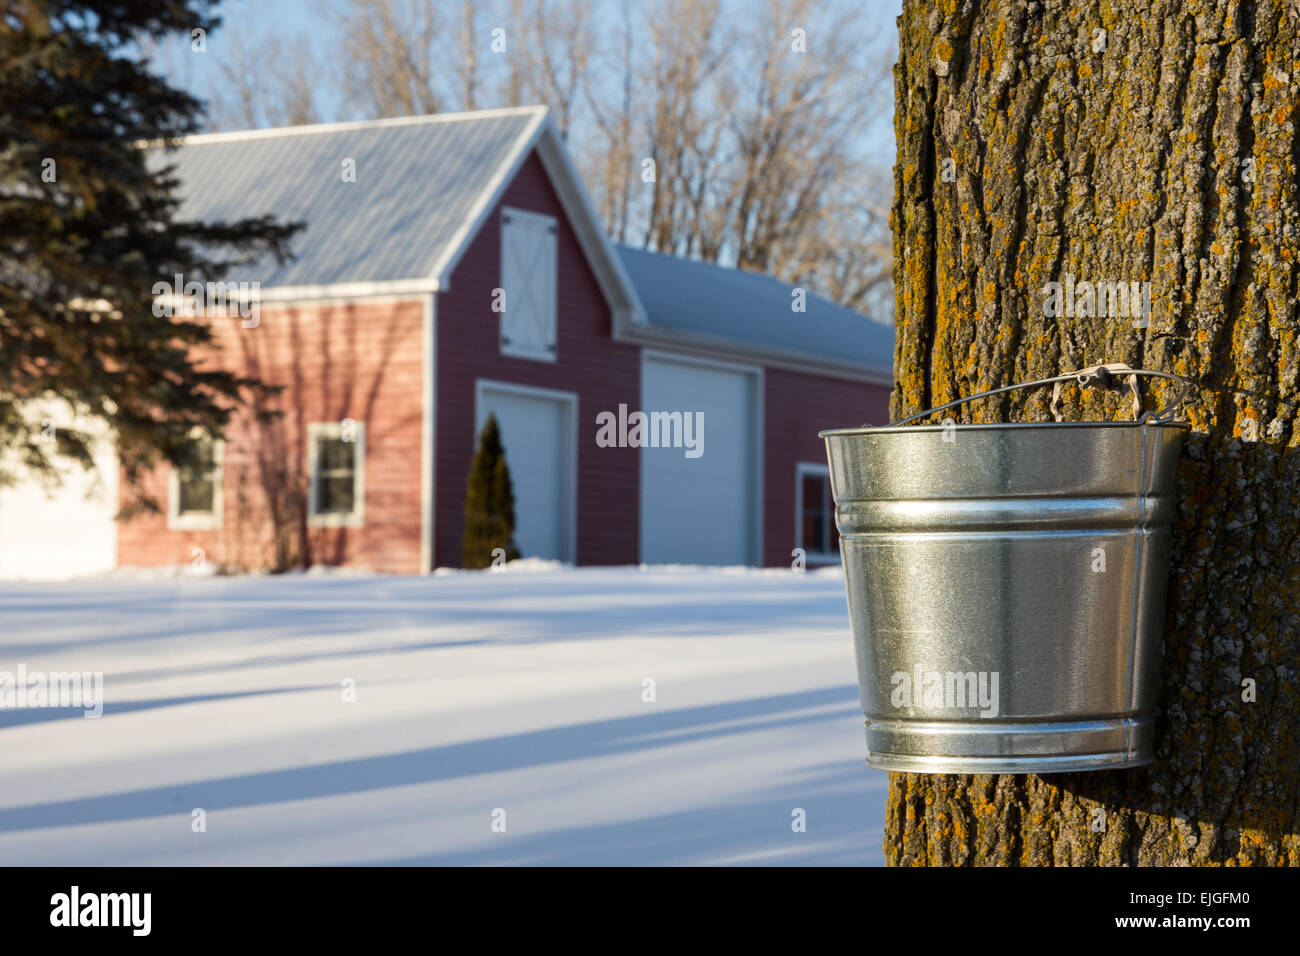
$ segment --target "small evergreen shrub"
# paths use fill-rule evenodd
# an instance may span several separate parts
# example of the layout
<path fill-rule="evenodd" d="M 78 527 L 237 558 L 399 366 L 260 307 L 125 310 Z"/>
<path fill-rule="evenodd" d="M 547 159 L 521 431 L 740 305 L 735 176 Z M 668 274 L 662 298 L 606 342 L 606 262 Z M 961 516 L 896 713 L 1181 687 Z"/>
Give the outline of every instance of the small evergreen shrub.
<path fill-rule="evenodd" d="M 465 526 L 462 548 L 462 563 L 465 568 L 485 568 L 492 565 L 496 548 L 502 549 L 506 560 L 518 559 L 520 555 L 513 538 L 515 527 L 514 499 L 511 478 L 496 418 L 490 414 L 479 436 L 476 450 L 467 481 L 465 504 Z"/>

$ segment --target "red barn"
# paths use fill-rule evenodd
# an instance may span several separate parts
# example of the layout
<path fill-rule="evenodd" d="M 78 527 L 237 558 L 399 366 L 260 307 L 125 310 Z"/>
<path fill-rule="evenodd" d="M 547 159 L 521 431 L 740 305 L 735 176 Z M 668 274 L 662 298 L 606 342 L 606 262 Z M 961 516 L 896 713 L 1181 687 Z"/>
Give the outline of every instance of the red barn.
<path fill-rule="evenodd" d="M 838 560 L 820 428 L 885 420 L 892 375 L 893 330 L 769 277 L 614 245 L 605 236 L 566 146 L 543 107 L 190 137 L 174 153 L 154 152 L 150 161 L 177 165 L 187 218 L 237 218 L 265 213 L 307 225 L 294 241 L 295 260 L 246 267 L 230 278 L 256 289 L 257 309 L 246 317 L 203 303 L 218 328 L 221 350 L 205 358 L 285 387 L 270 405 L 284 414 L 270 423 L 243 414 L 199 472 L 182 475 L 160 468 L 149 483 L 167 513 L 121 522 L 117 536 L 118 565 L 177 565 L 195 557 L 246 568 L 323 562 L 405 574 L 460 564 L 465 485 L 478 433 L 490 412 L 498 418 L 516 496 L 517 540 L 522 554 L 581 564 L 661 563 L 789 565 L 797 547 L 810 561 Z"/>

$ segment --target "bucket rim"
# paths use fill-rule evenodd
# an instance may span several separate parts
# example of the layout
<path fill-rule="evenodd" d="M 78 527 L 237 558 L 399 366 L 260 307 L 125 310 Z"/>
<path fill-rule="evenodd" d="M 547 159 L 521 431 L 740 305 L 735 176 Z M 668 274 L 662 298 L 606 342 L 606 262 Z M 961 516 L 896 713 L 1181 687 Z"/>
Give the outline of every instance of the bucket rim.
<path fill-rule="evenodd" d="M 878 433 L 899 434 L 916 432 L 931 433 L 951 430 L 972 431 L 982 430 L 997 431 L 1004 430 L 1102 428 L 1173 428 L 1191 431 L 1191 423 L 1176 420 L 1160 421 L 1138 421 L 1035 422 L 1001 423 L 968 423 L 934 424 L 909 426 L 891 425 L 846 427 L 826 429 L 818 432 L 818 438 L 843 437 Z"/>

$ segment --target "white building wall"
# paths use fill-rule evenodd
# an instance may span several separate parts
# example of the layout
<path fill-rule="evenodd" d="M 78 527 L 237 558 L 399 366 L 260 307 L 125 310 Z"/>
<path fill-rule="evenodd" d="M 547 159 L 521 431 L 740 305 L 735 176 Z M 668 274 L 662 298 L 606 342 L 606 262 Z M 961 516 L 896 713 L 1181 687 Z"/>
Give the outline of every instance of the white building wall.
<path fill-rule="evenodd" d="M 62 485 L 48 489 L 34 476 L 24 473 L 11 454 L 5 458 L 5 471 L 18 471 L 16 483 L 0 489 L 0 580 L 55 580 L 97 573 L 113 568 L 116 562 L 116 525 L 114 518 L 118 504 L 118 470 L 115 452 L 106 427 L 77 418 L 65 403 L 48 401 L 32 404 L 27 413 L 36 421 L 96 434 L 94 453 L 97 469 L 89 473 L 72 461 L 61 466 Z"/>

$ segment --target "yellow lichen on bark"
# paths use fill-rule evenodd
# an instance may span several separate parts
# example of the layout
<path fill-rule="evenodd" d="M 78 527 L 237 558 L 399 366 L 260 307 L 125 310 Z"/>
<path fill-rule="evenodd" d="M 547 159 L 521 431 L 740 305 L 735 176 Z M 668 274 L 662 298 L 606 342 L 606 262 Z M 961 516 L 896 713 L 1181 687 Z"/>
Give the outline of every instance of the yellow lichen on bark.
<path fill-rule="evenodd" d="M 1188 375 L 1199 384 L 1194 404 L 1183 411 L 1192 428 L 1180 466 L 1177 523 L 1171 563 L 1157 763 L 1145 770 L 1106 773 L 965 778 L 893 775 L 884 848 L 891 864 L 1138 865 L 1300 865 L 1300 702 L 1291 690 L 1300 658 L 1300 318 L 1300 188 L 1297 184 L 1295 111 L 1300 94 L 1300 18 L 1279 0 L 1242 7 L 1234 0 L 1110 3 L 996 0 L 973 6 L 904 0 L 896 81 L 895 287 L 897 292 L 895 418 L 970 392 L 1108 360 Z M 1047 315 L 1044 288 L 1068 273 L 1078 280 L 1150 282 L 1149 324 L 1103 315 Z M 954 411 L 961 421 L 1041 420 L 1048 415 L 1043 396 L 1011 396 Z M 1118 398 L 1070 397 L 1067 411 L 1075 418 L 1123 414 Z M 934 166 L 944 156 L 956 156 L 957 183 L 945 183 Z M 1103 833 L 1088 826 L 1093 809 L 1106 811 Z M 1091 49 L 1096 25 L 1106 29 L 1104 49 Z M 1254 680 L 1255 700 L 1242 700 L 1244 679 Z"/>

